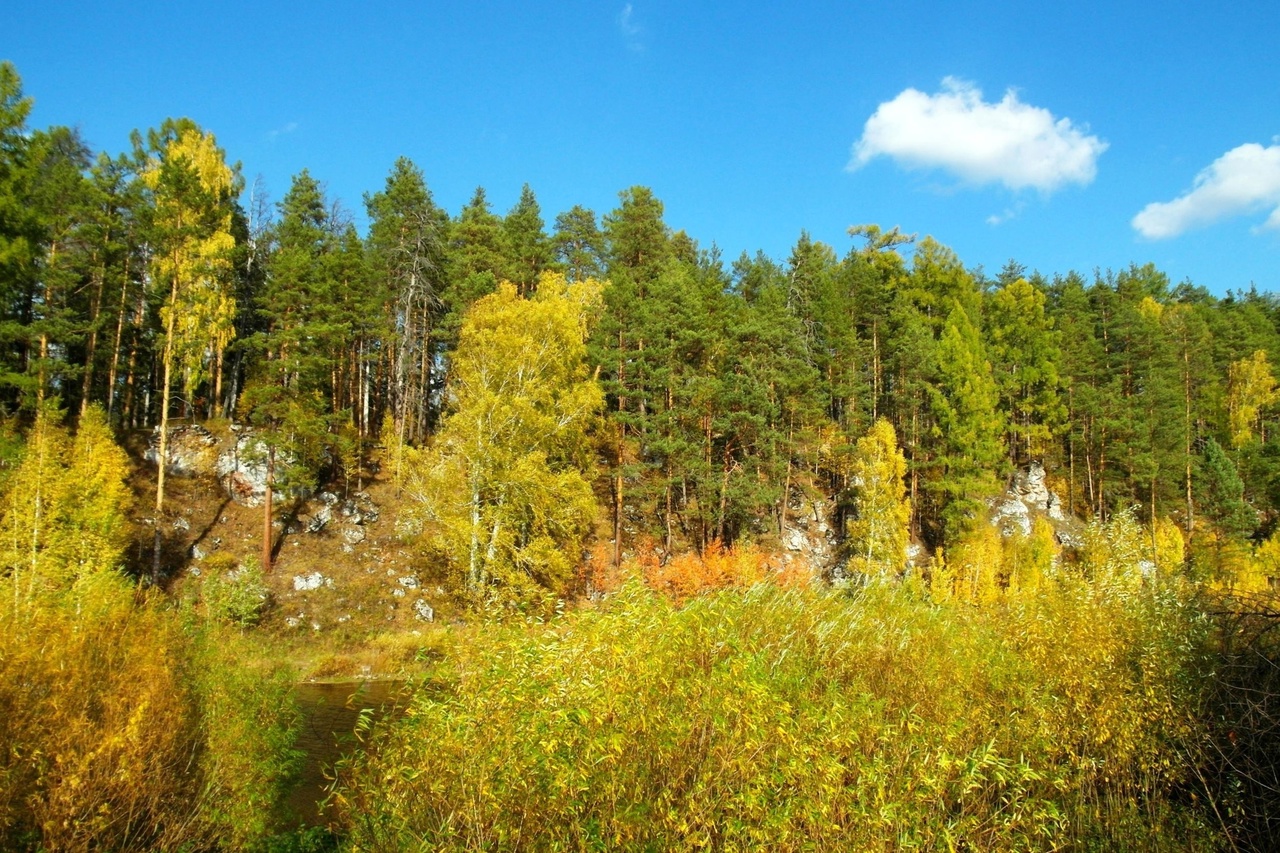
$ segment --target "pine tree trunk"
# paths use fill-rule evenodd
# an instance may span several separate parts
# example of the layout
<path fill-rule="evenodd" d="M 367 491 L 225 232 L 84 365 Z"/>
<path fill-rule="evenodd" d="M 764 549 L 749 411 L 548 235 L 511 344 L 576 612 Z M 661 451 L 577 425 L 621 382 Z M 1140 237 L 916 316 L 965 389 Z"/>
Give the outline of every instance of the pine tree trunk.
<path fill-rule="evenodd" d="M 94 375 L 94 366 L 99 332 L 98 321 L 100 314 L 105 281 L 105 272 L 99 267 L 94 274 L 95 289 L 93 298 L 91 302 L 89 322 L 90 332 L 86 347 L 84 376 L 82 381 L 80 411 L 81 417 L 85 413 L 89 404 Z"/>
<path fill-rule="evenodd" d="M 794 434 L 794 415 L 788 429 L 787 458 L 786 471 L 780 509 L 778 516 L 778 532 L 780 538 L 784 535 L 788 509 L 792 475 L 792 465 Z"/>
<path fill-rule="evenodd" d="M 115 413 L 116 389 L 124 330 L 127 312 L 127 294 L 129 279 L 127 262 L 121 291 L 120 302 L 109 373 L 107 393 L 107 410 L 109 418 Z"/>
<path fill-rule="evenodd" d="M 261 563 L 263 572 L 270 572 L 272 567 L 273 535 L 273 494 L 275 449 L 269 446 L 267 454 L 267 466 L 265 481 Z"/>

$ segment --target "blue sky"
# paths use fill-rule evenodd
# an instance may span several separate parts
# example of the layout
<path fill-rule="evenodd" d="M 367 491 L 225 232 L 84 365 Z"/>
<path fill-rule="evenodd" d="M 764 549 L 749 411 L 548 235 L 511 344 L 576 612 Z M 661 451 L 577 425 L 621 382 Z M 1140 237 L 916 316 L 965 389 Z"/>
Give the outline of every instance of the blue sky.
<path fill-rule="evenodd" d="M 1029 2 L 973 3 L 878 2 L 772 3 L 587 2 L 357 3 L 37 3 L 10 0 L 0 26 L 0 58 L 12 59 L 36 103 L 31 125 L 73 124 L 97 150 L 125 151 L 130 131 L 186 114 L 214 133 L 250 183 L 260 174 L 274 199 L 284 195 L 292 175 L 306 167 L 363 222 L 362 194 L 380 189 L 396 156 L 407 155 L 422 168 L 438 202 L 454 214 L 481 184 L 499 214 L 514 204 L 524 181 L 535 190 L 547 222 L 576 203 L 605 214 L 625 186 L 648 185 L 665 203 L 668 223 L 732 259 L 745 250 L 784 259 L 802 229 L 846 252 L 848 225 L 873 222 L 933 236 L 993 275 L 1010 258 L 1047 274 L 1154 262 L 1176 282 L 1187 278 L 1219 294 L 1249 287 L 1280 291 L 1280 3 Z"/>

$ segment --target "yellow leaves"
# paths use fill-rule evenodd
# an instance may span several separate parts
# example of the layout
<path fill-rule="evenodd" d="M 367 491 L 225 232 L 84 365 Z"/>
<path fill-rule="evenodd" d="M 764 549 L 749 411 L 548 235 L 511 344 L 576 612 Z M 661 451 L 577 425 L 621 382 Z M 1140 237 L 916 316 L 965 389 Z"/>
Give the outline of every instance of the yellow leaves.
<path fill-rule="evenodd" d="M 190 394 L 206 375 L 209 362 L 217 358 L 234 337 L 235 302 L 231 285 L 233 239 L 231 207 L 237 180 L 214 136 L 189 123 L 182 123 L 176 136 L 150 161 L 142 180 L 152 191 L 160 239 L 152 261 L 154 279 L 167 294 L 160 313 L 165 333 L 165 365 L 180 367 L 186 392 Z"/>
<path fill-rule="evenodd" d="M 6 725 L 0 728 L 0 754 L 27 756 L 8 793 L 0 796 L 0 841 L 14 840 L 4 832 L 20 814 L 4 813 L 7 796 L 20 796 L 45 849 L 117 848 L 147 846 L 147 836 L 160 847 L 166 825 L 176 825 L 193 806 L 196 792 L 188 771 L 195 730 L 178 664 L 167 650 L 177 625 L 156 607 L 134 607 L 134 589 L 121 577 L 110 583 L 97 583 L 95 593 L 102 605 L 84 612 L 69 608 L 36 608 L 19 618 L 0 610 L 0 701 L 7 709 Z M 37 760 L 40 754 L 55 756 L 49 763 Z M 119 823 L 111 819 L 114 815 L 132 815 Z"/>
<path fill-rule="evenodd" d="M 1006 538 L 993 525 L 981 525 L 965 535 L 945 552 L 939 552 L 930 570 L 930 592 L 937 601 L 957 600 L 988 607 L 1033 596 L 1054 577 L 1059 550 L 1051 524 L 1046 519 L 1037 517 L 1028 535 L 1017 532 Z"/>
<path fill-rule="evenodd" d="M 1159 324 L 1164 314 L 1165 306 L 1150 296 L 1145 296 L 1138 306 L 1138 313 L 1147 320 L 1154 324 Z"/>
<path fill-rule="evenodd" d="M 235 172 L 225 163 L 225 157 L 213 134 L 203 132 L 192 123 L 185 123 L 164 150 L 161 159 L 153 159 L 143 174 L 143 180 L 154 190 L 161 186 L 163 176 L 162 169 L 165 164 L 180 166 L 193 174 L 206 193 L 225 196 L 231 194 L 235 181 Z"/>
<path fill-rule="evenodd" d="M 1181 572 L 1185 564 L 1186 545 L 1181 528 L 1170 518 L 1164 516 L 1156 522 L 1152 535 L 1153 560 L 1159 572 L 1166 577 L 1171 577 Z"/>
<path fill-rule="evenodd" d="M 1051 584 L 1025 608 L 987 609 L 925 601 L 894 584 L 871 584 L 853 596 L 821 590 L 784 591 L 764 585 L 692 598 L 679 608 L 631 583 L 604 604 L 572 613 L 548 625 L 497 628 L 469 643 L 449 691 L 415 699 L 415 713 L 389 732 L 347 774 L 343 802 L 353 820 L 352 846 L 362 849 L 477 849 L 488 839 L 575 839 L 588 848 L 685 850 L 708 844 L 727 850 L 1032 849 L 1088 846 L 1115 816 L 1137 822 L 1136 837 L 1164 829 L 1154 813 L 1115 805 L 1161 803 L 1184 766 L 1169 739 L 1182 719 L 1170 695 L 1186 680 L 1189 651 L 1173 613 L 1071 598 Z M 1156 670 L 1144 665 L 1164 641 L 1172 645 L 1168 668 Z M 884 642 L 899 633 L 909 641 Z"/>
<path fill-rule="evenodd" d="M 946 596 L 983 605 L 991 605 L 1000 598 L 1005 581 L 1001 576 L 1003 565 L 1003 542 L 999 531 L 991 525 L 982 524 L 966 534 L 947 551 L 945 561 L 946 576 L 950 582 L 951 587 Z"/>
<path fill-rule="evenodd" d="M 850 479 L 854 486 L 856 517 L 849 522 L 848 531 L 851 555 L 851 569 L 867 574 L 888 574 L 895 577 L 906 566 L 910 507 L 903 481 L 906 470 L 905 458 L 898 447 L 893 426 L 883 418 L 876 421 L 866 435 L 857 441 L 850 472 Z"/>
<path fill-rule="evenodd" d="M 1213 566 L 1208 582 L 1209 589 L 1238 598 L 1262 599 L 1275 598 L 1280 591 L 1280 533 L 1274 533 L 1254 549 L 1247 544 L 1214 532 L 1198 533 L 1197 549 Z"/>
<path fill-rule="evenodd" d="M 1280 591 L 1277 587 L 1280 587 L 1280 532 L 1275 532 L 1258 547 L 1256 554 L 1256 559 L 1261 577 L 1266 579 L 1268 590 L 1273 593 Z"/>
<path fill-rule="evenodd" d="M 544 274 L 535 299 L 522 299 L 508 282 L 474 304 L 466 316 L 453 362 L 449 392 L 453 406 L 431 448 L 407 461 L 409 491 L 421 501 L 431 548 L 447 561 L 463 586 L 476 598 L 496 597 L 510 604 L 561 593 L 578 561 L 578 549 L 595 511 L 595 499 L 585 475 L 590 465 L 586 435 L 603 403 L 602 392 L 586 366 L 586 334 L 599 305 L 601 286 L 593 280 L 569 284 L 561 275 Z"/>
<path fill-rule="evenodd" d="M 1232 445 L 1238 448 L 1252 441 L 1256 430 L 1260 428 L 1265 411 L 1280 401 L 1280 395 L 1277 391 L 1275 378 L 1264 350 L 1256 350 L 1252 356 L 1233 363 L 1229 366 L 1228 391 L 1228 413 Z"/>
<path fill-rule="evenodd" d="M 1005 571 L 1008 577 L 1010 596 L 1033 594 L 1051 578 L 1055 563 L 1058 558 L 1059 549 L 1052 526 L 1047 519 L 1038 516 L 1033 520 L 1031 533 L 1027 536 L 1015 535 L 1005 543 Z"/>
<path fill-rule="evenodd" d="M 130 468 L 126 453 L 116 445 L 100 408 L 93 406 L 86 410 L 73 443 L 61 423 L 61 413 L 49 407 L 41 409 L 29 434 L 23 460 L 8 484 L 8 489 L 0 503 L 0 563 L 12 572 L 13 598 L 29 601 L 42 593 L 67 591 L 77 578 L 119 567 L 128 538 L 126 512 L 133 498 L 126 482 Z"/>

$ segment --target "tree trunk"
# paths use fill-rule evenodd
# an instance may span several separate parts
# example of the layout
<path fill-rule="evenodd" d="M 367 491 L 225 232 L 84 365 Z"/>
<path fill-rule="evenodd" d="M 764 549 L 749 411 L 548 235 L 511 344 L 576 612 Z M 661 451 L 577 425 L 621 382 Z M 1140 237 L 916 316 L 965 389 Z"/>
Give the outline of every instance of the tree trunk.
<path fill-rule="evenodd" d="M 269 446 L 267 454 L 267 467 L 265 481 L 261 565 L 264 572 L 270 572 L 272 567 L 273 535 L 273 494 L 275 449 Z"/>
<path fill-rule="evenodd" d="M 794 435 L 794 415 L 790 423 L 788 433 L 786 474 L 785 475 L 780 510 L 778 516 L 778 532 L 780 539 L 784 534 L 788 508 L 792 474 L 792 463 Z"/>
<path fill-rule="evenodd" d="M 158 582 L 161 568 L 161 530 L 164 502 L 166 479 L 168 440 L 168 426 L 169 396 L 171 380 L 171 368 L 173 359 L 172 348 L 175 321 L 174 312 L 169 311 L 164 345 L 162 394 L 160 404 L 160 431 L 158 451 L 158 469 L 155 508 L 155 526 L 152 573 L 154 582 Z M 176 283 L 171 292 L 171 304 L 176 303 Z"/>
<path fill-rule="evenodd" d="M 84 374 L 81 391 L 80 414 L 83 416 L 89 404 L 94 375 L 94 367 L 99 331 L 98 325 L 105 282 L 105 271 L 99 267 L 94 274 L 95 291 L 91 301 L 89 322 L 90 326 L 90 332 L 86 348 Z"/>

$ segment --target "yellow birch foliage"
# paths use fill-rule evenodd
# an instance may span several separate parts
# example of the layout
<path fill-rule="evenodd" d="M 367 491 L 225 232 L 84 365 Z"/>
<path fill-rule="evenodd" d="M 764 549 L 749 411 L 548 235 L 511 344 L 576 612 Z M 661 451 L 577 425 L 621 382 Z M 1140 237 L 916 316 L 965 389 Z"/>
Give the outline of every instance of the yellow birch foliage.
<path fill-rule="evenodd" d="M 1280 588 L 1280 532 L 1274 533 L 1255 548 L 1233 538 L 1210 531 L 1197 534 L 1193 561 L 1207 570 L 1207 585 L 1213 591 L 1236 598 L 1264 600 L 1276 595 Z"/>
<path fill-rule="evenodd" d="M 892 424 L 883 418 L 877 420 L 866 434 L 857 441 L 850 472 L 855 491 L 854 503 L 856 515 L 848 525 L 851 570 L 867 574 L 885 573 L 896 577 L 906 566 L 910 511 L 910 504 L 903 481 L 906 471 L 906 461 L 898 445 Z"/>
<path fill-rule="evenodd" d="M 59 528 L 67 485 L 65 467 L 69 438 L 61 422 L 61 413 L 51 405 L 44 405 L 37 412 L 35 421 L 27 437 L 21 461 L 7 483 L 0 516 L 0 574 L 8 575 L 14 606 L 31 600 L 48 586 L 62 586 L 69 569 L 53 546 L 57 541 L 50 532 Z"/>
<path fill-rule="evenodd" d="M 238 633 L 195 630 L 115 571 L 80 576 L 63 594 L 17 608 L 0 607 L 0 850 L 260 850 L 262 839 L 278 829 L 278 804 L 294 758 L 291 751 L 296 723 L 290 679 L 281 667 L 267 672 L 243 665 L 246 657 L 260 657 Z"/>
<path fill-rule="evenodd" d="M 120 568 L 129 538 L 127 515 L 133 501 L 133 493 L 127 482 L 131 466 L 126 452 L 115 442 L 104 413 L 98 405 L 90 405 L 80 419 L 66 466 L 69 499 L 65 521 L 73 533 L 68 555 L 78 574 Z"/>
<path fill-rule="evenodd" d="M 1273 595 L 1280 593 L 1280 531 L 1276 531 L 1256 549 L 1253 570 L 1245 583 L 1251 592 Z"/>
<path fill-rule="evenodd" d="M 1003 572 L 1004 543 L 999 530 L 990 524 L 981 524 L 965 534 L 945 552 L 945 576 L 951 587 L 943 596 L 982 605 L 991 605 L 1001 598 L 1006 581 Z"/>
<path fill-rule="evenodd" d="M 214 136 L 187 122 L 143 173 L 143 180 L 153 192 L 157 220 L 163 237 L 153 260 L 154 279 L 168 292 L 160 314 L 166 337 L 165 358 L 182 372 L 185 391 L 189 396 L 208 374 L 210 363 L 216 364 L 234 336 L 235 301 L 232 280 L 232 209 L 229 203 L 236 189 L 237 180 Z"/>
<path fill-rule="evenodd" d="M 1157 589 L 1120 597 L 1094 588 L 1077 571 L 1012 608 L 928 601 L 895 582 L 870 583 L 854 592 L 816 588 L 782 590 L 767 584 L 697 596 L 678 606 L 632 582 L 600 606 L 574 610 L 545 624 L 500 626 L 477 637 L 456 660 L 440 666 L 410 702 L 410 713 L 373 733 L 375 746 L 340 767 L 335 806 L 350 820 L 352 848 L 364 850 L 552 849 L 560 839 L 582 849 L 772 851 L 1213 849 L 1169 816 L 1191 773 L 1184 755 L 1196 705 L 1194 613 Z"/>
<path fill-rule="evenodd" d="M 25 835 L 39 838 L 42 849 L 67 851 L 99 849 L 162 849 L 185 840 L 179 829 L 189 821 L 198 787 L 189 769 L 198 727 L 190 694 L 182 679 L 178 655 L 181 645 L 176 623 L 157 608 L 135 606 L 132 586 L 115 573 L 102 573 L 77 581 L 64 606 L 38 606 L 17 610 L 0 607 L 0 808 L 0 842 L 6 847 Z"/>
<path fill-rule="evenodd" d="M 1029 535 L 1015 535 L 1005 542 L 1004 555 L 1004 573 L 1008 580 L 1008 592 L 1011 597 L 1019 595 L 1033 595 L 1051 578 L 1059 551 L 1053 528 L 1047 519 L 1037 516 L 1032 523 L 1032 529 Z"/>
<path fill-rule="evenodd" d="M 243 639 L 176 618 L 173 610 L 142 594 L 117 570 L 127 541 L 128 458 L 113 440 L 101 411 L 91 406 L 82 417 L 74 440 L 60 423 L 61 413 L 49 405 L 40 410 L 0 505 L 0 849 L 91 850 L 244 850 L 275 830 L 276 808 L 292 757 L 292 700 L 285 674 L 244 668 Z"/>
<path fill-rule="evenodd" d="M 1158 520 L 1152 533 L 1153 547 L 1153 561 L 1161 574 L 1167 577 L 1176 576 L 1184 567 L 1186 552 L 1186 547 L 1181 528 L 1170 517 L 1163 517 Z"/>
<path fill-rule="evenodd" d="M 1229 366 L 1228 381 L 1228 411 L 1231 440 L 1234 447 L 1239 448 L 1253 440 L 1255 429 L 1260 426 L 1262 414 L 1266 408 L 1275 404 L 1280 397 L 1277 393 L 1276 384 L 1265 350 L 1257 350 L 1249 357 L 1233 363 Z"/>
<path fill-rule="evenodd" d="M 407 460 L 406 487 L 420 502 L 429 548 L 473 599 L 505 603 L 544 602 L 563 591 L 580 560 L 580 549 L 597 507 L 587 476 L 590 465 L 586 435 L 603 403 L 602 391 L 587 367 L 585 340 L 601 299 L 602 285 L 593 279 L 571 284 L 560 274 L 544 274 L 533 299 L 523 299 L 509 282 L 474 304 L 465 318 L 454 360 L 449 391 L 451 410 L 431 447 Z"/>
<path fill-rule="evenodd" d="M 1091 583 L 1100 588 L 1134 589 L 1141 584 L 1144 566 L 1153 567 L 1150 533 L 1134 518 L 1132 511 L 1120 511 L 1104 522 L 1095 520 L 1086 527 L 1081 558 L 1081 564 Z"/>

